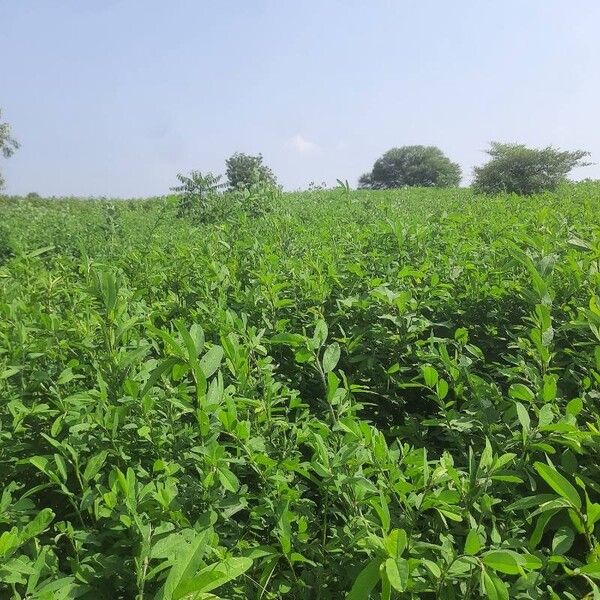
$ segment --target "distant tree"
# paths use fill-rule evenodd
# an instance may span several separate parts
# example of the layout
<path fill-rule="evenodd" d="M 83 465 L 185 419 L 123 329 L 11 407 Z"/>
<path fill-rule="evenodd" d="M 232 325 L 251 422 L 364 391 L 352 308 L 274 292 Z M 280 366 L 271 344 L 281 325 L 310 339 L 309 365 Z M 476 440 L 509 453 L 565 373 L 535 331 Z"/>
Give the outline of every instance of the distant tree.
<path fill-rule="evenodd" d="M 371 178 L 371 173 L 365 173 L 359 177 L 358 184 L 358 189 L 366 189 L 375 188 L 375 187 Z"/>
<path fill-rule="evenodd" d="M 582 160 L 590 153 L 582 150 L 572 151 L 562 151 L 550 146 L 540 149 L 530 148 L 520 144 L 514 144 L 491 142 L 490 147 L 486 152 L 491 158 L 487 163 L 474 169 L 474 177 L 473 188 L 480 193 L 491 194 L 504 192 L 528 195 L 547 190 L 552 190 L 567 179 L 567 175 L 573 168 L 590 165 Z"/>
<path fill-rule="evenodd" d="M 233 190 L 241 188 L 249 188 L 252 184 L 259 183 L 266 183 L 272 185 L 276 185 L 277 181 L 275 176 L 270 168 L 263 164 L 263 156 L 260 154 L 254 156 L 241 153 L 235 153 L 226 160 L 226 174 L 228 181 L 229 188 Z"/>
<path fill-rule="evenodd" d="M 434 146 L 414 145 L 391 149 L 376 161 L 371 172 L 361 176 L 359 180 L 359 187 L 376 189 L 397 188 L 408 186 L 439 187 L 457 186 L 461 179 L 461 170 L 458 164 L 454 163 L 438 148 Z"/>
<path fill-rule="evenodd" d="M 7 123 L 2 123 L 0 120 L 0 150 L 3 156 L 6 158 L 10 157 L 19 146 L 18 142 L 11 137 L 10 125 Z M 0 189 L 2 189 L 4 185 L 4 180 L 0 172 Z M 1 117 L 1 108 L 0 110 L 0 119 Z"/>
<path fill-rule="evenodd" d="M 179 193 L 178 216 L 182 217 L 191 216 L 201 222 L 208 221 L 214 199 L 219 195 L 225 184 L 221 182 L 222 176 L 213 174 L 209 172 L 203 175 L 200 171 L 192 170 L 189 175 L 177 174 L 180 185 L 172 187 L 171 190 Z"/>

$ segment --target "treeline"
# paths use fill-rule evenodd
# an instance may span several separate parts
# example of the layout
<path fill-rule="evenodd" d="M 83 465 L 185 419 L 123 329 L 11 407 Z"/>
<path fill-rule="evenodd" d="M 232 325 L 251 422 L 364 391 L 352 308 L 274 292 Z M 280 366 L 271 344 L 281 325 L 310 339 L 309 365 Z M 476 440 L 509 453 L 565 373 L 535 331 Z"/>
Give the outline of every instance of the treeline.
<path fill-rule="evenodd" d="M 490 158 L 485 164 L 474 168 L 473 190 L 483 194 L 514 193 L 521 195 L 528 195 L 555 189 L 566 180 L 573 168 L 590 165 L 585 160 L 591 153 L 582 150 L 566 151 L 550 146 L 540 149 L 528 147 L 522 144 L 491 142 L 490 147 L 486 152 Z M 407 187 L 454 187 L 460 184 L 463 174 L 458 163 L 452 162 L 437 146 L 408 145 L 389 150 L 376 160 L 370 172 L 363 174 L 358 181 L 358 187 L 364 189 L 393 189 Z M 227 184 L 222 185 L 232 190 L 246 188 L 255 183 L 261 182 L 273 185 L 277 183 L 271 169 L 264 165 L 262 155 L 252 156 L 236 153 L 226 161 Z M 209 173 L 206 182 L 219 187 L 221 177 L 216 177 Z M 191 177 L 201 179 L 199 172 L 193 171 Z"/>
<path fill-rule="evenodd" d="M 475 167 L 472 186 L 477 192 L 485 194 L 510 193 L 525 195 L 556 189 L 558 185 L 567 180 L 569 174 L 574 168 L 590 165 L 584 159 L 591 154 L 584 150 L 566 151 L 550 146 L 541 149 L 528 147 L 522 144 L 492 142 L 487 152 L 489 159 L 483 166 Z M 462 172 L 458 163 L 452 162 L 437 146 L 408 145 L 389 150 L 376 160 L 370 172 L 363 174 L 359 179 L 357 187 L 371 189 L 392 189 L 406 187 L 450 187 L 460 185 Z M 235 153 L 226 160 L 226 181 L 222 181 L 222 176 L 195 170 L 188 175 L 177 174 L 180 184 L 171 189 L 183 195 L 183 213 L 192 196 L 201 198 L 221 190 L 238 191 L 248 190 L 254 186 L 277 187 L 277 180 L 272 170 L 264 164 L 263 156 Z M 6 159 L 10 157 L 20 144 L 11 136 L 10 125 L 0 122 L 0 151 Z M 0 190 L 4 182 L 0 172 Z"/>
<path fill-rule="evenodd" d="M 522 144 L 515 144 L 492 142 L 487 152 L 490 158 L 484 165 L 475 168 L 472 186 L 477 192 L 486 194 L 509 193 L 528 195 L 557 188 L 574 168 L 589 165 L 584 160 L 590 153 L 585 151 L 562 151 L 551 146 L 540 149 L 530 148 Z M 460 166 L 449 159 L 439 148 L 432 146 L 414 145 L 391 149 L 375 162 L 371 171 L 361 176 L 359 180 L 359 188 L 386 189 L 415 186 L 424 187 L 449 187 L 459 185 L 462 175 Z"/>

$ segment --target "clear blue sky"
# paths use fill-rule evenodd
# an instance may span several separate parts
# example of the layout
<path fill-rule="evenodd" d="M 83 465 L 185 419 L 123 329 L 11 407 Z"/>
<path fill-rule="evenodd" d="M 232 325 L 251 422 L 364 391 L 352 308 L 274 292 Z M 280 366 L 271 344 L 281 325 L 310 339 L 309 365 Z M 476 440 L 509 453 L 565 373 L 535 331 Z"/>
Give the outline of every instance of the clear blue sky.
<path fill-rule="evenodd" d="M 262 153 L 286 188 L 304 187 L 311 181 L 333 184 L 338 177 L 354 183 L 382 152 L 393 146 L 418 143 L 438 145 L 463 167 L 466 182 L 491 139 L 591 150 L 593 160 L 600 162 L 600 0 L 295 0 L 0 0 L 0 105 L 22 147 L 9 161 L 0 158 L 9 193 L 139 196 L 165 193 L 175 182 L 175 173 L 195 169 L 223 172 L 225 158 L 236 151 Z M 600 165 L 576 171 L 575 177 L 600 177 Z"/>

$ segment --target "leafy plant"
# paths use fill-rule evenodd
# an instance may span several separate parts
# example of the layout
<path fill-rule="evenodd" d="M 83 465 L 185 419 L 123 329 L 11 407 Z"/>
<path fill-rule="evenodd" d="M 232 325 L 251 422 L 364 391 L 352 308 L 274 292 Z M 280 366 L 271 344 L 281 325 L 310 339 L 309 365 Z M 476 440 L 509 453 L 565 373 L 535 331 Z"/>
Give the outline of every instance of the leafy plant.
<path fill-rule="evenodd" d="M 191 217 L 200 222 L 205 222 L 210 219 L 210 213 L 222 190 L 226 186 L 221 181 L 222 176 L 209 173 L 203 174 L 199 171 L 192 170 L 189 176 L 181 174 L 176 175 L 181 184 L 170 189 L 176 192 L 180 195 L 177 214 L 181 217 Z"/>
<path fill-rule="evenodd" d="M 475 167 L 473 187 L 476 191 L 487 194 L 508 193 L 514 193 L 522 195 L 529 195 L 547 190 L 555 190 L 559 184 L 566 181 L 567 175 L 575 168 L 590 165 L 583 160 L 590 153 L 585 151 L 562 151 L 550 146 L 542 149 L 534 149 L 521 144 L 511 144 L 492 142 L 490 148 L 487 153 L 491 158 L 484 166 Z"/>
<path fill-rule="evenodd" d="M 254 600 L 417 599 L 595 598 L 600 592 L 600 411 L 600 187 L 593 183 L 567 185 L 516 204 L 512 195 L 476 196 L 469 189 L 352 190 L 345 184 L 288 195 L 263 183 L 230 193 L 206 192 L 206 213 L 179 219 L 181 197 L 140 200 L 0 199 L 0 218 L 8 235 L 0 275 L 0 597 L 28 599 L 204 599 Z"/>
<path fill-rule="evenodd" d="M 247 189 L 256 184 L 265 184 L 275 186 L 277 182 L 275 176 L 270 168 L 263 164 L 263 157 L 261 154 L 255 155 L 249 155 L 242 153 L 235 153 L 226 160 L 226 173 L 228 184 L 230 190 Z"/>
<path fill-rule="evenodd" d="M 459 165 L 450 161 L 439 148 L 432 146 L 405 146 L 391 149 L 375 162 L 371 172 L 364 175 L 359 179 L 359 187 L 376 189 L 399 188 L 407 186 L 438 187 L 456 186 L 460 183 L 461 173 Z"/>
<path fill-rule="evenodd" d="M 5 158 L 9 158 L 19 147 L 18 143 L 11 135 L 10 124 L 0 122 L 0 150 Z M 2 189 L 4 185 L 4 180 L 0 173 L 0 189 Z M 2 116 L 0 108 L 0 118 Z"/>

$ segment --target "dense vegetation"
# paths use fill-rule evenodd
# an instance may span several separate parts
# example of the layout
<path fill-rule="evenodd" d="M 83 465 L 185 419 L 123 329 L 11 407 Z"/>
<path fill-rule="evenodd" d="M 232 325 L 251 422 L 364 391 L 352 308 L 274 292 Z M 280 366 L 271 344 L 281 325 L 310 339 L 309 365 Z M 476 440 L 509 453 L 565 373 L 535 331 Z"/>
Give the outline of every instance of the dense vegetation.
<path fill-rule="evenodd" d="M 0 598 L 313 599 L 426 598 L 599 598 L 600 571 L 600 186 L 580 184 L 524 199 L 512 196 L 478 197 L 466 190 L 324 191 L 270 196 L 267 210 L 247 211 L 241 195 L 209 225 L 180 212 L 180 198 L 140 201 L 0 200 L 0 585 Z"/>
<path fill-rule="evenodd" d="M 527 195 L 556 190 L 559 185 L 566 182 L 568 174 L 575 168 L 590 165 L 583 160 L 591 154 L 583 150 L 571 151 L 564 151 L 550 146 L 543 148 L 531 148 L 521 144 L 512 144 L 492 142 L 487 153 L 490 158 L 484 165 L 474 168 L 474 176 L 473 187 L 476 192 L 489 194 L 512 193 Z"/>
<path fill-rule="evenodd" d="M 236 190 L 243 188 L 247 189 L 254 184 L 260 183 L 272 185 L 277 185 L 277 180 L 271 168 L 264 164 L 262 155 L 249 155 L 242 153 L 235 153 L 226 160 L 226 173 L 229 189 Z"/>
<path fill-rule="evenodd" d="M 5 158 L 9 158 L 19 147 L 18 143 L 11 135 L 11 129 L 8 123 L 0 121 L 0 153 Z M 0 191 L 4 186 L 4 179 L 0 171 Z M 2 112 L 0 108 L 0 119 L 2 116 Z"/>
<path fill-rule="evenodd" d="M 390 189 L 406 187 L 451 187 L 459 185 L 461 178 L 461 170 L 459 165 L 453 162 L 436 146 L 411 145 L 390 149 L 376 160 L 371 171 L 361 176 L 359 180 L 359 186 L 364 189 Z"/>

